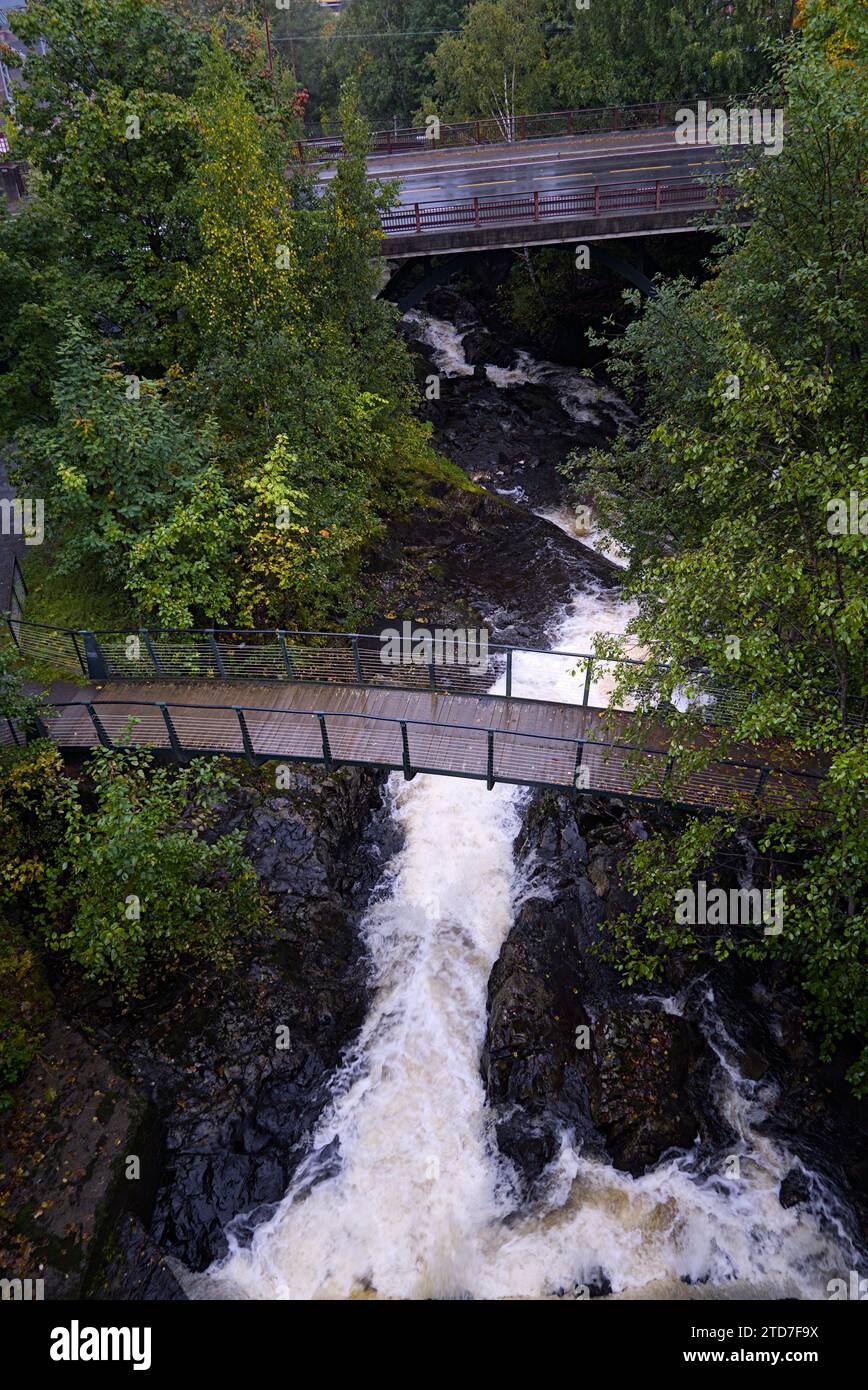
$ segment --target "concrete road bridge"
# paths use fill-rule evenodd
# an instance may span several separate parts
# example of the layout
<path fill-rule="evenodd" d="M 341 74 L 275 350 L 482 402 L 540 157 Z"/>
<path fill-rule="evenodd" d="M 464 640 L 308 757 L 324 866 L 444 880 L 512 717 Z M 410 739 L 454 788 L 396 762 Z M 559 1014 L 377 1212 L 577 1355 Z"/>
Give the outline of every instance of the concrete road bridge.
<path fill-rule="evenodd" d="M 556 113 L 517 118 L 507 140 L 499 122 L 474 122 L 440 127 L 436 140 L 424 129 L 374 133 L 368 163 L 369 177 L 398 182 L 397 205 L 383 217 L 384 256 L 397 260 L 424 255 L 694 231 L 726 195 L 725 175 L 733 150 L 719 145 L 678 143 L 674 112 L 687 103 L 655 103 L 646 106 Z M 301 143 L 298 151 L 306 161 L 339 160 L 343 149 L 339 137 Z M 334 176 L 334 167 L 323 167 L 320 178 L 324 183 Z"/>

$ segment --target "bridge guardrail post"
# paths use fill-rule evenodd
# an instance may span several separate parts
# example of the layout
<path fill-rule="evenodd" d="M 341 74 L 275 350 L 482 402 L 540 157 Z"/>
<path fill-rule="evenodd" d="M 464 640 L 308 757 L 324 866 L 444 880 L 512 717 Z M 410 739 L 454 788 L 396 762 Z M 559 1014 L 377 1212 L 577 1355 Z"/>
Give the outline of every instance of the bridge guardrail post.
<path fill-rule="evenodd" d="M 109 664 L 93 632 L 89 630 L 82 630 L 79 634 L 83 641 L 86 674 L 93 680 L 109 680 Z"/>
<path fill-rule="evenodd" d="M 659 212 L 661 205 L 661 182 L 658 178 L 655 182 L 655 210 Z"/>
<path fill-rule="evenodd" d="M 595 183 L 594 190 L 594 215 L 598 217 L 600 214 L 601 209 L 600 204 L 600 185 Z"/>
<path fill-rule="evenodd" d="M 219 646 L 215 637 L 214 629 L 209 629 L 208 634 L 209 643 L 217 674 L 224 679 L 226 674 Z"/>
<path fill-rule="evenodd" d="M 114 747 L 113 743 L 96 712 L 92 702 L 87 702 L 86 707 L 98 736 L 100 744 L 110 749 Z"/>
<path fill-rule="evenodd" d="M 182 760 L 182 745 L 170 715 L 167 705 L 161 701 L 158 706 L 162 715 L 166 727 L 171 749 L 174 755 L 179 762 Z"/>
<path fill-rule="evenodd" d="M 256 756 L 252 741 L 244 714 L 242 708 L 238 707 L 233 707 L 237 717 L 241 733 L 243 746 L 246 759 L 251 766 L 256 766 Z"/>
<path fill-rule="evenodd" d="M 286 644 L 285 635 L 282 631 L 278 630 L 277 634 L 278 642 L 286 670 L 288 679 L 293 680 L 295 675 L 293 663 Z"/>
<path fill-rule="evenodd" d="M 408 781 L 412 780 L 416 774 L 411 765 L 409 747 L 408 734 L 406 721 L 400 721 L 402 744 L 402 753 L 403 771 L 404 779 Z"/>
<path fill-rule="evenodd" d="M 163 667 L 152 640 L 148 629 L 140 629 L 140 637 L 145 646 L 149 656 L 157 674 L 164 675 Z"/>
<path fill-rule="evenodd" d="M 486 784 L 488 790 L 492 790 L 495 782 L 494 775 L 494 731 L 490 729 L 487 732 L 487 773 Z"/>
<path fill-rule="evenodd" d="M 414 204 L 415 222 L 415 228 L 417 233 L 420 233 L 422 229 L 419 203 L 418 202 Z"/>
<path fill-rule="evenodd" d="M 582 706 L 587 707 L 589 703 L 590 693 L 593 671 L 593 659 L 589 657 L 586 663 L 586 668 L 582 702 Z"/>
<path fill-rule="evenodd" d="M 512 662 L 513 650 L 510 646 L 507 651 L 506 672 L 506 683 L 505 694 L 507 698 L 510 698 L 512 693 Z"/>
<path fill-rule="evenodd" d="M 473 197 L 473 208 L 474 224 L 477 228 L 481 226 L 480 207 L 480 202 L 478 196 Z"/>
<path fill-rule="evenodd" d="M 319 722 L 321 734 L 323 754 L 323 760 L 326 767 L 327 771 L 332 772 L 334 765 L 327 731 L 325 715 L 319 712 L 316 716 Z"/>
<path fill-rule="evenodd" d="M 360 684 L 364 685 L 365 683 L 360 657 L 358 638 L 357 634 L 352 636 L 352 647 L 355 667 L 357 678 Z"/>
<path fill-rule="evenodd" d="M 539 190 L 533 190 L 533 219 L 536 223 L 539 219 Z"/>

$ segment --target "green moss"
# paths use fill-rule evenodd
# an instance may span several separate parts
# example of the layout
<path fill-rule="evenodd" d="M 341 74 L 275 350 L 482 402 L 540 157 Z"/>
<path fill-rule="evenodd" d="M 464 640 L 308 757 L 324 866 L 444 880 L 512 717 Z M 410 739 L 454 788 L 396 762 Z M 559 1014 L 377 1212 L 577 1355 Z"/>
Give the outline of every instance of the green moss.
<path fill-rule="evenodd" d="M 25 554 L 22 567 L 28 591 L 25 617 L 30 621 L 58 627 L 68 627 L 76 629 L 125 628 L 137 625 L 131 605 L 123 596 L 108 592 L 94 582 L 93 574 L 85 569 L 58 575 L 56 561 L 48 546 L 30 548 Z"/>

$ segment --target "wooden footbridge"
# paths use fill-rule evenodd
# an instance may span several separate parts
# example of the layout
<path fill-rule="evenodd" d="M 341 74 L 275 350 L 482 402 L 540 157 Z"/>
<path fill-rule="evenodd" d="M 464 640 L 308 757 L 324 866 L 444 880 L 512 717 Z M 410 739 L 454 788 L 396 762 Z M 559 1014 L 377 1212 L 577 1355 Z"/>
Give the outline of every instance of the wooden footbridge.
<path fill-rule="evenodd" d="M 386 663 L 381 635 L 246 631 L 190 631 L 84 632 L 6 620 L 17 647 L 40 670 L 88 679 L 88 685 L 51 686 L 48 707 L 35 728 L 25 731 L 6 720 L 4 743 L 46 735 L 67 753 L 101 745 L 147 746 L 180 759 L 205 754 L 243 756 L 253 763 L 269 760 L 323 763 L 329 769 L 347 764 L 401 771 L 408 780 L 420 772 L 498 782 L 676 803 L 694 807 L 733 807 L 768 814 L 790 808 L 810 820 L 824 768 L 785 747 L 736 746 L 673 786 L 670 734 L 662 717 L 645 719 L 640 743 L 628 741 L 631 714 L 605 704 L 616 664 L 585 653 L 542 652 L 499 645 L 464 653 L 433 641 L 405 647 L 406 661 Z M 696 745 L 717 748 L 733 713 L 732 699 L 721 695 L 706 704 Z M 538 697 L 555 682 L 561 699 Z"/>

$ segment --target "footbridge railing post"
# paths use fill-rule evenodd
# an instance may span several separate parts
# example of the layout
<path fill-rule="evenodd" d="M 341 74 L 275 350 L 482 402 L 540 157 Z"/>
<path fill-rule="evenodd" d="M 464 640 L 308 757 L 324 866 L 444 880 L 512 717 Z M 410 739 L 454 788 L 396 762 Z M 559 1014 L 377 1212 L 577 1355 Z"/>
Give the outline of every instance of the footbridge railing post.
<path fill-rule="evenodd" d="M 79 633 L 82 639 L 86 670 L 86 674 L 93 680 L 103 681 L 109 679 L 109 666 L 108 661 L 93 632 L 89 630 L 84 630 Z"/>
<path fill-rule="evenodd" d="M 246 720 L 243 711 L 240 707 L 234 707 L 237 717 L 241 733 L 243 746 L 246 759 L 251 766 L 256 766 L 256 756 Z"/>
<path fill-rule="evenodd" d="M 761 798 L 771 770 L 769 767 L 761 767 L 759 775 L 752 799 L 752 806 L 757 806 Z"/>
<path fill-rule="evenodd" d="M 140 637 L 146 649 L 157 674 L 164 675 L 163 666 L 155 648 L 148 629 L 140 629 Z"/>
<path fill-rule="evenodd" d="M 352 638 L 352 647 L 356 674 L 359 684 L 365 684 L 360 656 L 358 636 L 354 635 Z"/>
<path fill-rule="evenodd" d="M 161 701 L 158 706 L 161 712 L 167 730 L 170 746 L 174 755 L 179 762 L 182 760 L 182 746 L 169 712 L 167 705 Z"/>
<path fill-rule="evenodd" d="M 577 740 L 576 753 L 576 757 L 574 766 L 572 786 L 574 791 L 578 789 L 579 777 L 582 761 L 584 748 L 584 744 L 582 740 Z"/>
<path fill-rule="evenodd" d="M 325 715 L 318 712 L 317 716 L 320 726 L 323 755 L 323 760 L 327 771 L 333 771 L 334 765 L 327 731 Z"/>
<path fill-rule="evenodd" d="M 402 751 L 403 773 L 405 780 L 410 781 L 417 775 L 411 765 L 409 747 L 407 726 L 406 721 L 401 720 L 400 723 L 402 742 Z"/>
<path fill-rule="evenodd" d="M 495 782 L 494 773 L 494 731 L 489 729 L 487 733 L 487 773 L 486 784 L 488 790 L 492 790 Z"/>
<path fill-rule="evenodd" d="M 87 702 L 86 707 L 89 715 L 92 721 L 100 742 L 103 746 L 110 749 L 114 747 L 113 743 L 95 710 L 93 703 Z"/>
<path fill-rule="evenodd" d="M 208 634 L 209 644 L 217 673 L 221 678 L 225 678 L 226 673 L 218 643 L 217 643 L 213 629 L 209 629 Z"/>
<path fill-rule="evenodd" d="M 281 631 L 277 631 L 277 637 L 279 646 L 287 674 L 288 679 L 293 680 L 295 672 L 292 660 L 285 639 L 285 634 Z"/>

